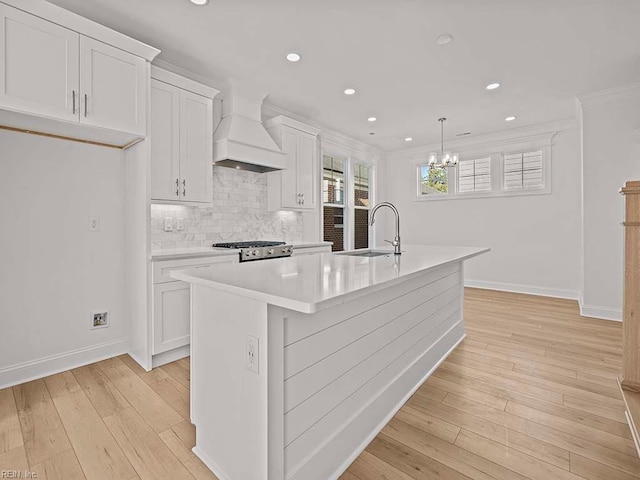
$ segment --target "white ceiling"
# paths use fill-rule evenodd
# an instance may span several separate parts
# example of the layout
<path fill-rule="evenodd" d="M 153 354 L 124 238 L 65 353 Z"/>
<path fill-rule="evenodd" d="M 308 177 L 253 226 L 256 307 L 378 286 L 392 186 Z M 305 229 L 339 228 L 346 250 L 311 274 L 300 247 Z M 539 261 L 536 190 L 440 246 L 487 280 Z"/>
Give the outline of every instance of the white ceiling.
<path fill-rule="evenodd" d="M 219 86 L 229 76 L 252 81 L 269 94 L 267 101 L 387 151 L 431 143 L 439 138 L 438 116 L 449 117 L 444 133 L 447 139 L 466 131 L 481 134 L 574 116 L 575 95 L 640 81 L 640 0 L 211 0 L 207 6 L 197 7 L 185 0 L 54 0 L 52 2 L 163 50 L 159 58 L 206 77 Z M 298 51 L 304 58 L 296 65 L 285 61 L 285 53 Z M 453 41 L 444 47 L 436 43 L 437 36 L 446 33 L 453 35 Z M 485 84 L 498 80 L 504 86 L 493 92 L 485 91 Z M 352 85 L 358 92 L 349 98 L 341 92 Z M 516 114 L 517 121 L 506 124 L 503 117 Z M 375 115 L 379 120 L 371 125 L 366 119 Z M 410 145 L 402 140 L 408 135 L 415 139 Z"/>

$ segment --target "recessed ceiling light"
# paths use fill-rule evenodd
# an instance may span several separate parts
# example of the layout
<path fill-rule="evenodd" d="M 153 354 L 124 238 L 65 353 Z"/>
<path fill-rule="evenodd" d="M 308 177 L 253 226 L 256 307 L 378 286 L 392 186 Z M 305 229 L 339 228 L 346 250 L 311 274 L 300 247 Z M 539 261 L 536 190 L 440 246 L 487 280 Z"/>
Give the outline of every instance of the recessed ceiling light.
<path fill-rule="evenodd" d="M 297 62 L 301 60 L 301 55 L 297 53 L 293 52 L 286 55 L 286 59 L 291 62 Z"/>
<path fill-rule="evenodd" d="M 506 118 L 505 116 L 505 121 L 510 122 L 516 120 L 517 117 L 515 116 L 507 116 Z"/>
<path fill-rule="evenodd" d="M 356 90 L 352 88 L 348 88 L 344 90 L 344 94 L 348 95 L 352 95 L 356 93 Z"/>
<path fill-rule="evenodd" d="M 208 0 L 189 0 L 194 4 L 200 6 L 206 5 L 208 2 Z"/>
<path fill-rule="evenodd" d="M 486 88 L 488 90 L 494 90 L 500 87 L 502 85 L 498 82 L 494 82 L 487 85 Z"/>
<path fill-rule="evenodd" d="M 437 38 L 437 43 L 440 45 L 445 45 L 451 42 L 453 38 L 452 35 L 448 34 L 443 34 Z"/>
<path fill-rule="evenodd" d="M 411 137 L 407 137 L 403 140 L 406 142 L 410 142 L 414 139 Z"/>
<path fill-rule="evenodd" d="M 368 120 L 370 122 L 374 122 L 378 119 L 377 118 L 372 116 L 373 117 L 368 117 L 367 121 Z"/>

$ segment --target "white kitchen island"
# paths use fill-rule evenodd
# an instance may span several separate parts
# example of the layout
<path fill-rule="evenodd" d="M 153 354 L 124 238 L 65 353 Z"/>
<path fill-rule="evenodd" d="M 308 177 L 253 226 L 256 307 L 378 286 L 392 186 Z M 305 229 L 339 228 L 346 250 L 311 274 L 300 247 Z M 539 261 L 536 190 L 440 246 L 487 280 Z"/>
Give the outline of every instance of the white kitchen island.
<path fill-rule="evenodd" d="M 221 480 L 324 480 L 337 478 L 359 454 L 402 405 L 464 337 L 463 308 L 463 261 L 489 250 L 478 248 L 415 246 L 404 246 L 402 255 L 367 257 L 338 254 L 319 254 L 223 266 L 205 271 L 173 271 L 172 277 L 191 283 L 192 320 L 191 385 L 191 418 L 196 427 L 196 453 Z"/>

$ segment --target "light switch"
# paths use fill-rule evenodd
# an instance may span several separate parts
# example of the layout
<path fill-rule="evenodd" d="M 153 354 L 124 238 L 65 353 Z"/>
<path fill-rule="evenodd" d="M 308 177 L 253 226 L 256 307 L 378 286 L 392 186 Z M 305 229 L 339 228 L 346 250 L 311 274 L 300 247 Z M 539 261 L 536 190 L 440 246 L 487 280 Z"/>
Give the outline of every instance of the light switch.
<path fill-rule="evenodd" d="M 174 231 L 174 222 L 172 217 L 165 217 L 164 222 L 164 231 L 166 232 L 170 232 Z"/>
<path fill-rule="evenodd" d="M 94 217 L 96 216 L 92 217 L 89 217 L 88 222 L 88 231 L 93 232 L 99 232 L 100 230 L 100 217 Z"/>

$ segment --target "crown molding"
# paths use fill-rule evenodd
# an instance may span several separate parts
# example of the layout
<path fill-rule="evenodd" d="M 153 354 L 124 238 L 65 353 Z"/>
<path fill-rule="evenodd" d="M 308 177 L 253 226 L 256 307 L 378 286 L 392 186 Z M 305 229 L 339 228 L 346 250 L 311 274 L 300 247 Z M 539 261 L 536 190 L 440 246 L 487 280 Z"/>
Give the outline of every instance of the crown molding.
<path fill-rule="evenodd" d="M 159 54 L 160 50 L 91 20 L 58 6 L 43 0 L 1 0 L 0 2 L 25 12 L 79 33 L 138 56 L 151 61 Z"/>
<path fill-rule="evenodd" d="M 263 116 L 270 117 L 282 115 L 320 130 L 321 145 L 336 153 L 343 153 L 350 156 L 360 157 L 364 160 L 378 161 L 385 158 L 385 152 L 368 144 L 348 136 L 336 130 L 302 116 L 293 113 L 272 103 L 265 101 L 263 104 Z"/>
<path fill-rule="evenodd" d="M 219 93 L 218 89 L 209 86 L 177 74 L 159 67 L 155 64 L 151 66 L 151 78 L 172 85 L 179 87 L 183 89 L 202 96 L 213 99 Z"/>
<path fill-rule="evenodd" d="M 174 74 L 178 75 L 216 90 L 216 91 L 221 92 L 220 86 L 216 84 L 206 77 L 170 63 L 157 57 L 152 63 L 152 67 L 155 66 Z"/>
<path fill-rule="evenodd" d="M 308 124 L 308 122 L 301 122 L 297 120 L 287 116 L 283 115 L 279 115 L 268 120 L 263 122 L 264 127 L 268 129 L 273 127 L 282 125 L 290 127 L 316 136 L 320 134 L 321 130 Z"/>
<path fill-rule="evenodd" d="M 509 129 L 457 140 L 446 142 L 445 146 L 450 150 L 454 150 L 460 153 L 468 152 L 473 153 L 491 152 L 497 148 L 503 149 L 535 144 L 540 145 L 551 145 L 554 137 L 558 132 L 577 127 L 577 121 L 571 118 Z M 418 147 L 394 151 L 387 154 L 387 160 L 402 159 L 424 158 L 430 152 L 440 150 L 440 142 Z"/>
<path fill-rule="evenodd" d="M 604 104 L 620 100 L 635 98 L 640 97 L 640 82 L 613 87 L 576 96 L 582 106 L 587 106 L 600 104 Z"/>

